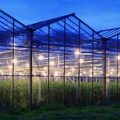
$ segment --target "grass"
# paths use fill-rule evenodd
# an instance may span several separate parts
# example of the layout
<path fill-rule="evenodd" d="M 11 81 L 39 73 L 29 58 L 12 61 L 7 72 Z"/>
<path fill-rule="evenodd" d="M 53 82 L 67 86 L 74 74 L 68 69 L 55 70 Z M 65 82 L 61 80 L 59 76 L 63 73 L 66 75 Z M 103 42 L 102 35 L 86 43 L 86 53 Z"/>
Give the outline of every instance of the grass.
<path fill-rule="evenodd" d="M 3 120 L 35 120 L 67 120 L 94 120 L 92 119 L 99 120 L 119 120 L 120 118 L 120 106 L 96 106 L 78 107 L 67 107 L 60 105 L 51 104 L 51 105 L 40 107 L 39 109 L 31 110 L 25 109 L 21 109 L 17 110 L 0 112 L 0 118 Z"/>

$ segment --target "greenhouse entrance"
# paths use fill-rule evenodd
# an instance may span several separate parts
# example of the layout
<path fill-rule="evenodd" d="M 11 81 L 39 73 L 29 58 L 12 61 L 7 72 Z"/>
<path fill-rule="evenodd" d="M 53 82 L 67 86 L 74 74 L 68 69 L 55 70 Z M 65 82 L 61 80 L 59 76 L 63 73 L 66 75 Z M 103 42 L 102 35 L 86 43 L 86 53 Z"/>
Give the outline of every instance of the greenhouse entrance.
<path fill-rule="evenodd" d="M 97 32 L 77 17 L 74 13 L 48 20 L 32 24 L 27 26 L 17 20 L 6 13 L 0 9 L 0 108 L 13 107 L 30 107 L 34 106 L 36 107 L 47 104 L 53 104 L 76 105 L 90 105 L 113 104 L 120 104 L 120 64 L 120 44 L 120 28 L 118 28 L 103 30 Z"/>

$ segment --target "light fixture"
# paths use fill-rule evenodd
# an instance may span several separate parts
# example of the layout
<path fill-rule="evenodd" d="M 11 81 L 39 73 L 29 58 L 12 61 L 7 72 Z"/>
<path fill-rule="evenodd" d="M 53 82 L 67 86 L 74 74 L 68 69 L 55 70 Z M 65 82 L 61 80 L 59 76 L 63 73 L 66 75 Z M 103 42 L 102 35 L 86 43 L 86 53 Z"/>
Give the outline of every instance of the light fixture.
<path fill-rule="evenodd" d="M 72 75 L 71 74 L 71 72 L 69 72 L 65 75 L 68 76 Z"/>
<path fill-rule="evenodd" d="M 13 63 L 17 63 L 17 59 L 13 59 L 12 62 Z"/>
<path fill-rule="evenodd" d="M 98 68 L 95 66 L 94 69 L 95 70 Z"/>
<path fill-rule="evenodd" d="M 75 52 L 75 55 L 78 55 L 76 56 L 80 55 L 80 50 L 78 48 Z"/>
<path fill-rule="evenodd" d="M 49 69 L 46 67 L 43 68 L 45 71 Z"/>
<path fill-rule="evenodd" d="M 43 55 L 39 55 L 38 59 L 41 60 L 45 59 L 44 58 L 44 56 Z"/>
<path fill-rule="evenodd" d="M 21 73 L 20 71 L 19 75 L 23 75 L 22 71 Z"/>
<path fill-rule="evenodd" d="M 120 76 L 120 73 L 118 73 L 118 76 Z"/>
<path fill-rule="evenodd" d="M 74 72 L 75 70 L 75 68 L 72 68 L 71 71 Z"/>
<path fill-rule="evenodd" d="M 97 74 L 95 71 L 94 73 L 95 77 Z"/>
<path fill-rule="evenodd" d="M 120 60 L 120 55 L 119 56 L 118 54 L 117 59 Z"/>
<path fill-rule="evenodd" d="M 55 65 L 54 61 L 50 61 L 50 66 L 54 66 Z"/>
<path fill-rule="evenodd" d="M 83 74 L 86 74 L 86 71 L 83 71 Z"/>
<path fill-rule="evenodd" d="M 0 69 L 0 74 L 3 75 L 3 71 L 1 70 Z"/>
<path fill-rule="evenodd" d="M 11 69 L 12 69 L 12 65 L 9 65 L 8 68 Z"/>
<path fill-rule="evenodd" d="M 114 72 L 114 69 L 112 67 L 111 72 Z"/>
<path fill-rule="evenodd" d="M 47 76 L 47 75 L 43 70 L 42 74 L 43 76 Z"/>
<path fill-rule="evenodd" d="M 4 72 L 1 72 L 0 74 L 3 75 L 4 75 Z"/>
<path fill-rule="evenodd" d="M 54 74 L 55 77 L 58 76 L 58 72 L 57 70 Z"/>
<path fill-rule="evenodd" d="M 104 71 L 100 71 L 100 74 L 104 73 L 102 72 Z"/>
<path fill-rule="evenodd" d="M 113 72 L 111 70 L 110 75 L 113 75 Z"/>
<path fill-rule="evenodd" d="M 89 77 L 92 77 L 92 74 L 89 74 Z"/>
<path fill-rule="evenodd" d="M 88 71 L 91 73 L 92 73 L 92 70 Z"/>
<path fill-rule="evenodd" d="M 80 73 L 80 77 L 81 76 L 84 74 Z"/>
<path fill-rule="evenodd" d="M 27 62 L 26 67 L 29 67 L 29 64 Z"/>
<path fill-rule="evenodd" d="M 110 75 L 114 75 L 115 70 L 112 68 L 110 71 Z"/>
<path fill-rule="evenodd" d="M 80 59 L 80 61 L 79 61 L 81 64 L 84 63 L 84 59 Z"/>
<path fill-rule="evenodd" d="M 34 73 L 32 74 L 36 76 L 37 74 L 38 73 Z"/>

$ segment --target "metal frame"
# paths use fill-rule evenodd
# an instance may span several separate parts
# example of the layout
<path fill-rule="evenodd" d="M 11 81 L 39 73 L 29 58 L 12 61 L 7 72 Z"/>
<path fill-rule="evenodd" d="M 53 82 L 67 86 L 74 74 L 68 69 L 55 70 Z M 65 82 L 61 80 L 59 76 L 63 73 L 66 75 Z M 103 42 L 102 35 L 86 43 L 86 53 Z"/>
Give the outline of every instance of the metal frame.
<path fill-rule="evenodd" d="M 107 84 L 111 84 L 113 82 L 110 77 L 107 76 L 107 64 L 108 53 L 111 53 L 117 49 L 117 57 L 119 54 L 119 28 L 104 30 L 97 32 L 77 17 L 74 13 L 45 21 L 40 22 L 36 23 L 26 26 L 17 20 L 6 13 L 0 9 L 0 38 L 6 43 L 0 42 L 0 54 L 2 55 L 6 62 L 5 64 L 1 59 L 2 65 L 1 63 L 0 68 L 7 74 L 0 74 L 1 78 L 4 79 L 8 77 L 12 77 L 12 97 L 11 95 L 12 101 L 12 107 L 16 106 L 15 86 L 17 83 L 16 79 L 28 77 L 28 104 L 31 109 L 36 103 L 34 99 L 34 81 L 38 80 L 42 85 L 41 79 L 46 80 L 47 88 L 47 104 L 51 104 L 51 87 L 50 89 L 51 81 L 53 77 L 53 81 L 57 80 L 63 82 L 63 91 L 61 99 L 64 99 L 60 101 L 65 105 L 72 104 L 82 105 L 83 104 L 107 104 L 108 95 L 109 93 L 107 89 Z M 92 91 L 91 96 L 88 101 L 84 101 L 84 97 L 82 89 L 84 83 L 91 83 L 91 88 L 86 88 Z M 98 81 L 102 85 L 101 100 L 95 99 L 95 85 Z M 119 102 L 119 60 L 115 60 L 117 61 L 117 65 L 116 72 L 117 70 L 116 78 L 112 76 L 117 83 L 117 102 Z M 69 83 L 76 87 L 74 93 L 67 94 L 67 89 Z M 58 61 L 56 57 L 58 53 L 60 59 L 59 64 L 60 62 L 59 68 L 55 68 Z M 117 40 L 117 44 L 112 48 L 108 48 L 109 44 L 111 47 L 114 39 Z M 8 63 L 12 64 L 12 72 L 4 68 L 8 67 Z M 39 58 L 45 60 L 41 61 L 38 57 L 40 53 L 46 58 Z M 17 57 L 19 60 L 19 64 L 15 65 L 15 60 Z M 59 75 L 54 75 L 55 72 L 54 69 L 58 69 Z M 55 64 L 53 67 L 51 64 L 51 59 L 54 59 Z M 106 83 L 108 78 L 110 79 L 110 83 Z M 47 70 L 45 72 L 44 67 L 47 66 Z M 40 105 L 43 101 L 42 100 L 38 102 Z M 72 100 L 68 102 L 69 96 Z M 9 54 L 12 54 L 12 57 L 9 58 Z M 29 67 L 25 66 L 26 63 L 28 63 Z M 24 56 L 20 54 L 24 52 Z M 112 57 L 116 57 L 113 53 Z M 12 63 L 10 62 L 11 58 L 13 61 Z M 78 50 L 76 54 L 75 53 L 75 50 Z M 22 70 L 22 75 L 19 74 Z M 43 75 L 44 70 L 46 75 Z M 7 36 L 3 36 L 4 33 Z M 111 43 L 108 41 L 113 41 Z M 18 53 L 16 56 L 16 51 Z M 75 54 L 77 57 L 75 59 Z M 4 49 L 1 48 L 4 47 Z M 8 56 L 8 57 L 3 56 Z"/>

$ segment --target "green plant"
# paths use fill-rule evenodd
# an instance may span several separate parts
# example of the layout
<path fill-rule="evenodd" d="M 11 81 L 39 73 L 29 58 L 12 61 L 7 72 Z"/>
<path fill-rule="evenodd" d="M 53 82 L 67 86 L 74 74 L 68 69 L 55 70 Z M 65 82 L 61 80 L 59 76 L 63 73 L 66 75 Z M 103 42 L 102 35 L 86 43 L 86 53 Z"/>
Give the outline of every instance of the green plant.
<path fill-rule="evenodd" d="M 49 104 L 64 104 L 64 98 L 65 100 L 66 105 L 75 105 L 77 100 L 76 97 L 78 93 L 78 87 L 81 87 L 80 88 L 80 100 L 81 104 L 86 105 L 91 105 L 93 101 L 94 106 L 95 105 L 100 105 L 102 102 L 102 92 L 103 86 L 102 82 L 93 82 L 93 86 L 92 87 L 92 82 L 82 82 L 81 81 L 80 86 L 78 86 L 77 82 L 73 82 L 66 80 L 65 84 L 65 86 L 63 82 L 55 80 L 54 81 L 50 80 L 48 85 L 48 80 L 36 79 L 34 77 L 32 87 L 33 87 L 32 92 L 33 90 L 33 106 L 37 107 L 38 106 L 44 105 L 48 103 L 48 98 L 49 100 Z M 14 94 L 14 104 L 15 108 L 27 108 L 28 104 L 29 97 L 28 92 L 29 86 L 28 82 L 30 82 L 26 79 L 16 80 L 14 82 L 14 89 L 12 89 L 12 80 L 8 79 L 9 80 L 0 80 L 0 107 L 3 108 L 9 108 L 11 105 L 13 92 Z M 111 82 L 108 87 L 107 89 L 108 93 L 107 97 L 109 103 L 117 103 L 120 99 L 119 93 L 117 93 L 120 92 L 120 84 L 119 82 L 118 89 L 119 89 L 118 92 L 117 92 L 117 85 L 114 81 L 114 83 Z"/>

